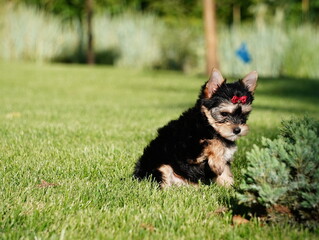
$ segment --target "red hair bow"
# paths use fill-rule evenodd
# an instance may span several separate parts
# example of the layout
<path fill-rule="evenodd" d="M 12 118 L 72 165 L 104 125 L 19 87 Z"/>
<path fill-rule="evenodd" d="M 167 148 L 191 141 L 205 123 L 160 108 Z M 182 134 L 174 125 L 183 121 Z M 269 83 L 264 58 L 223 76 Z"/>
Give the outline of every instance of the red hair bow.
<path fill-rule="evenodd" d="M 237 97 L 238 96 L 233 96 L 233 99 L 232 97 L 231 102 L 234 104 L 240 102 L 244 104 L 245 104 L 247 100 L 247 96 Z"/>

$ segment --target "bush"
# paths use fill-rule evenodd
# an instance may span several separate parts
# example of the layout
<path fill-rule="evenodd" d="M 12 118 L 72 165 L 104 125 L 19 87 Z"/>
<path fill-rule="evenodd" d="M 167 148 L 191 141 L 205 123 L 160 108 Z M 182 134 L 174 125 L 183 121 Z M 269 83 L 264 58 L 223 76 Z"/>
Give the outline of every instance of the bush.
<path fill-rule="evenodd" d="M 262 138 L 262 148 L 255 146 L 252 151 L 247 154 L 248 168 L 242 171 L 244 178 L 239 187 L 237 196 L 239 203 L 249 207 L 251 210 L 258 209 L 257 214 L 266 214 L 270 221 L 281 221 L 283 217 L 295 222 L 301 222 L 308 226 L 317 226 L 319 218 L 319 121 L 306 117 L 283 122 L 280 136 L 274 140 Z"/>

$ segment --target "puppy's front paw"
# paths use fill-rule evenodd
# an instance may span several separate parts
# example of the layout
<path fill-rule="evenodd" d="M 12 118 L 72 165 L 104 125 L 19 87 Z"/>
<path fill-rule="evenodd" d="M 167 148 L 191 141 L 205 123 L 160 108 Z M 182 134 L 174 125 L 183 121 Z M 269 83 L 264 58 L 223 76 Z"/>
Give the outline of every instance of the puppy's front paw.
<path fill-rule="evenodd" d="M 228 187 L 228 188 L 234 185 L 234 181 L 233 177 L 224 173 L 223 174 L 218 176 L 216 180 L 217 184 L 222 185 L 220 186 Z"/>
<path fill-rule="evenodd" d="M 216 180 L 217 184 L 222 185 L 220 186 L 228 187 L 228 188 L 232 186 L 233 186 L 234 182 L 234 179 L 230 176 L 224 176 L 223 174 L 219 176 L 218 176 Z"/>
<path fill-rule="evenodd" d="M 224 171 L 226 164 L 224 161 L 218 160 L 220 161 L 210 161 L 208 162 L 211 169 L 216 175 L 221 175 Z"/>

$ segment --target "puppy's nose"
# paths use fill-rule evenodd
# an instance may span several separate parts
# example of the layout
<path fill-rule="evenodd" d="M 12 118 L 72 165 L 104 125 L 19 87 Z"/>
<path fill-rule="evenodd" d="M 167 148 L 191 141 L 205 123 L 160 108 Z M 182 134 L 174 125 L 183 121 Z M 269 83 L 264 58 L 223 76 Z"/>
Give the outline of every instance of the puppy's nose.
<path fill-rule="evenodd" d="M 237 127 L 233 129 L 233 133 L 237 135 L 238 134 L 241 132 L 241 128 Z"/>

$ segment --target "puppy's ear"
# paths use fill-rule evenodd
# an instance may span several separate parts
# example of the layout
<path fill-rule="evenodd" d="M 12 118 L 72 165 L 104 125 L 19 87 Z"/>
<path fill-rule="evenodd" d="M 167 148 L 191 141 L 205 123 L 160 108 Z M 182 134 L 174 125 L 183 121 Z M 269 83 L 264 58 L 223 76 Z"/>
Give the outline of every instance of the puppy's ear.
<path fill-rule="evenodd" d="M 208 81 L 204 90 L 204 97 L 207 98 L 211 98 L 212 96 L 217 90 L 225 81 L 220 72 L 215 67 L 212 71 L 210 78 Z"/>
<path fill-rule="evenodd" d="M 255 90 L 257 86 L 257 82 L 258 74 L 256 71 L 254 71 L 250 73 L 245 76 L 241 81 L 250 92 L 254 93 Z"/>

